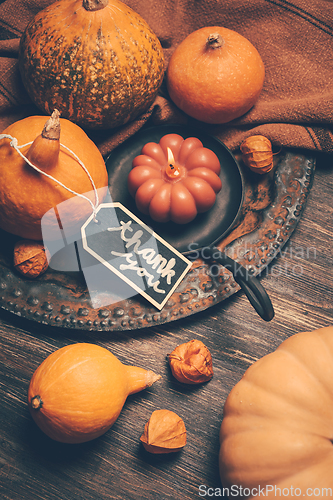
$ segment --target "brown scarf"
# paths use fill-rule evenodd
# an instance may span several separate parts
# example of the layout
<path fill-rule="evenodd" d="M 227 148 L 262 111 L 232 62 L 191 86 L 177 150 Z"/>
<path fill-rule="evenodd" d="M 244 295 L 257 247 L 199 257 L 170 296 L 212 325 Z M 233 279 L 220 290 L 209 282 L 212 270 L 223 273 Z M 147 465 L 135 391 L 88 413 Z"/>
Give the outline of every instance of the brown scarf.
<path fill-rule="evenodd" d="M 166 123 L 180 123 L 195 124 L 219 138 L 232 150 L 236 150 L 244 138 L 257 133 L 267 136 L 274 145 L 333 153 L 333 3 L 324 0 L 125 0 L 125 2 L 145 19 L 160 39 L 164 48 L 167 63 L 178 44 L 191 32 L 205 26 L 223 26 L 238 32 L 250 40 L 259 52 L 264 62 L 266 71 L 264 88 L 255 106 L 241 118 L 222 126 L 208 126 L 192 120 L 175 107 L 168 97 L 164 85 L 150 109 L 136 120 L 120 129 L 88 134 L 95 140 L 104 156 L 148 122 L 156 125 Z M 53 0 L 0 0 L 0 132 L 15 121 L 29 115 L 41 113 L 31 102 L 24 89 L 18 72 L 17 61 L 19 39 L 27 24 L 38 11 L 51 4 Z"/>

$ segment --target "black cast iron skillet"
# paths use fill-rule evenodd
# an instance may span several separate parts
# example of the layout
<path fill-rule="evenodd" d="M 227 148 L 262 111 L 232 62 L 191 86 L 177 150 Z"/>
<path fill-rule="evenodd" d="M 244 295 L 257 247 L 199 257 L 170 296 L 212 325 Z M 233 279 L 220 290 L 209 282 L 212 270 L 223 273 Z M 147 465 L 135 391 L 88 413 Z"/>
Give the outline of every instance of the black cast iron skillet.
<path fill-rule="evenodd" d="M 178 125 L 166 125 L 141 130 L 115 149 L 106 160 L 109 177 L 109 187 L 112 201 L 121 203 L 135 214 L 171 245 L 190 259 L 200 257 L 204 259 L 209 259 L 223 266 L 232 272 L 235 280 L 240 286 L 248 298 L 250 302 L 262 319 L 269 322 L 274 316 L 274 311 L 269 296 L 257 278 L 251 275 L 245 268 L 222 252 L 217 249 L 216 244 L 224 238 L 236 224 L 239 218 L 242 206 L 244 193 L 244 185 L 242 175 L 237 161 L 225 145 L 217 139 L 198 130 Z M 198 215 L 191 223 L 184 225 L 179 225 L 172 222 L 166 223 L 157 223 L 148 216 L 138 213 L 134 199 L 130 196 L 127 186 L 127 177 L 132 167 L 132 162 L 135 157 L 140 154 L 143 146 L 148 142 L 158 142 L 165 135 L 171 133 L 180 134 L 183 138 L 196 137 L 200 139 L 204 146 L 214 151 L 220 160 L 222 189 L 218 195 L 214 207 L 206 213 Z"/>

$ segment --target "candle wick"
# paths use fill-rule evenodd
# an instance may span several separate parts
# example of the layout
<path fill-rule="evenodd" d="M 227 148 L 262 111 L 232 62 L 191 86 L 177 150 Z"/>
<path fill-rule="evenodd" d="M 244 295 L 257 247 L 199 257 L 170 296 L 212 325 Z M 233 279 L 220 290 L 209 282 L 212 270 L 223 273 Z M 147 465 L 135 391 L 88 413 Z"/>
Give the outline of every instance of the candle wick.
<path fill-rule="evenodd" d="M 169 166 L 172 168 L 170 169 L 174 169 L 174 165 L 173 164 L 169 164 Z"/>

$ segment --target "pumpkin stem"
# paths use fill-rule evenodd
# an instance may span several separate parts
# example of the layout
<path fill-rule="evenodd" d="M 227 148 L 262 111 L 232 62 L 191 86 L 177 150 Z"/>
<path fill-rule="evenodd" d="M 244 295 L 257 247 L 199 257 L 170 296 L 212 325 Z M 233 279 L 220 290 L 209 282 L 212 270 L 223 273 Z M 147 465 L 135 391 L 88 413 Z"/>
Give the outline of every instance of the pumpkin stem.
<path fill-rule="evenodd" d="M 108 0 L 83 0 L 83 7 L 88 11 L 95 11 L 100 10 L 104 8 L 108 5 Z"/>
<path fill-rule="evenodd" d="M 136 393 L 150 386 L 155 382 L 161 378 L 161 376 L 156 374 L 152 371 L 141 368 L 134 366 L 129 366 L 125 366 L 128 384 L 128 391 L 129 389 L 128 395 Z"/>
<path fill-rule="evenodd" d="M 45 138 L 53 140 L 60 140 L 60 114 L 58 110 L 54 110 L 51 116 L 47 121 L 44 126 L 44 128 L 41 135 Z"/>
<path fill-rule="evenodd" d="M 220 48 L 224 45 L 224 41 L 220 34 L 216 33 L 209 35 L 206 42 L 207 43 L 207 47 L 210 48 L 215 49 Z"/>
<path fill-rule="evenodd" d="M 40 396 L 38 395 L 37 395 L 32 398 L 30 403 L 31 407 L 35 410 L 39 410 L 43 405 L 43 402 Z"/>
<path fill-rule="evenodd" d="M 32 164 L 45 171 L 54 168 L 58 161 L 60 149 L 60 114 L 58 110 L 54 110 L 51 116 L 46 122 L 42 132 L 34 141 L 26 154 L 26 156 Z"/>

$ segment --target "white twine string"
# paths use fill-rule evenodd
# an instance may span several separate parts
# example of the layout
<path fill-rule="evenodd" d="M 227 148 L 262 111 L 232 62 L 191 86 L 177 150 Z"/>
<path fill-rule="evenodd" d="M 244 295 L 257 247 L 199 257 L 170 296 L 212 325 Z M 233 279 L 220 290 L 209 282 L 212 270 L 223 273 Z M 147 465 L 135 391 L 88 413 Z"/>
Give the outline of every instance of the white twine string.
<path fill-rule="evenodd" d="M 56 179 L 52 176 L 43 171 L 33 164 L 20 150 L 20 149 L 30 145 L 34 142 L 32 141 L 20 146 L 18 144 L 18 140 L 14 137 L 8 134 L 0 134 L 0 140 L 6 138 L 11 140 L 10 144 L 25 161 L 27 163 L 38 172 L 43 175 L 54 181 L 65 189 L 73 194 L 82 198 L 89 202 L 92 207 L 92 210 L 94 221 L 97 222 L 96 214 L 99 203 L 98 191 L 97 190 L 94 182 L 89 172 L 84 164 L 80 159 L 71 149 L 64 145 L 60 143 L 60 146 L 68 151 L 75 158 L 86 173 L 92 185 L 95 196 L 95 204 L 86 196 L 71 189 Z"/>

